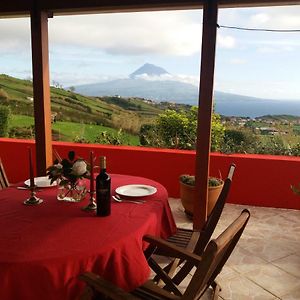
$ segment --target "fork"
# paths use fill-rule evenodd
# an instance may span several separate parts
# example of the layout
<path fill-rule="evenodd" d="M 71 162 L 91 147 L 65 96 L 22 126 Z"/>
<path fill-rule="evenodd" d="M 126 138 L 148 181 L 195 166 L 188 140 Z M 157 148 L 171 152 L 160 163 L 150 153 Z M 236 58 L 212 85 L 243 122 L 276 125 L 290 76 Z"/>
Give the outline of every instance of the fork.
<path fill-rule="evenodd" d="M 112 197 L 115 201 L 120 203 L 125 202 L 133 203 L 138 204 L 142 204 L 146 202 L 142 200 L 138 201 L 123 199 L 122 200 L 119 196 L 115 195 L 115 196 L 113 195 Z"/>

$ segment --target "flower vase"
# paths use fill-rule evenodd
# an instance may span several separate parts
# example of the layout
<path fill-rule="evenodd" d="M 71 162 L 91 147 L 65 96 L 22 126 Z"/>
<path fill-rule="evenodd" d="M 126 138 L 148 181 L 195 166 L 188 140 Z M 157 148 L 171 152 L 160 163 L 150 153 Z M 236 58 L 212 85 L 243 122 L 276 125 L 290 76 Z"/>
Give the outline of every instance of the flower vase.
<path fill-rule="evenodd" d="M 87 191 L 86 186 L 84 180 L 78 180 L 75 182 L 70 182 L 64 185 L 58 185 L 58 189 L 57 198 L 59 201 L 74 202 L 79 202 L 85 198 Z"/>

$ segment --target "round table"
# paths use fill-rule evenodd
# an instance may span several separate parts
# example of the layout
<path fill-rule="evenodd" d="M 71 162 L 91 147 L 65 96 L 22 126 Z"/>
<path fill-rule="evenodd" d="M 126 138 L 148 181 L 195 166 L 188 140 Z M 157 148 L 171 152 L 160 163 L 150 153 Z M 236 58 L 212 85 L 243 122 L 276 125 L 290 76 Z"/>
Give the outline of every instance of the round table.
<path fill-rule="evenodd" d="M 129 184 L 142 184 L 151 185 L 157 188 L 157 193 L 144 197 L 145 203 L 141 204 L 112 202 L 111 215 L 107 217 L 97 217 L 94 212 L 84 212 L 81 208 L 87 205 L 88 199 L 78 203 L 61 202 L 56 199 L 57 187 L 43 188 L 37 195 L 45 201 L 41 204 L 36 206 L 26 206 L 22 203 L 28 196 L 29 192 L 25 190 L 19 190 L 13 187 L 0 191 L 0 299 L 10 300 L 23 299 L 41 299 L 45 300 L 76 299 L 82 290 L 83 285 L 78 279 L 78 275 L 86 271 L 91 271 L 100 275 L 127 290 L 132 290 L 147 280 L 150 271 L 143 252 L 147 246 L 141 239 L 146 233 L 165 238 L 175 232 L 176 228 L 168 202 L 168 195 L 166 189 L 160 184 L 149 179 L 131 176 L 112 174 L 112 195 L 117 187 Z"/>

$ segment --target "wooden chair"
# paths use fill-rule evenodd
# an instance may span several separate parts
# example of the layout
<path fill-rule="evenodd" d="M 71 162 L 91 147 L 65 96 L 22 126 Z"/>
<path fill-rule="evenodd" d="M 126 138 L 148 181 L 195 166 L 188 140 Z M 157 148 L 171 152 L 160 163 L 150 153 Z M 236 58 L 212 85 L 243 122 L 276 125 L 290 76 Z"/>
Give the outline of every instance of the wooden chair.
<path fill-rule="evenodd" d="M 9 186 L 9 182 L 6 175 L 4 167 L 2 163 L 1 158 L 0 159 L 0 190 L 8 187 Z"/>
<path fill-rule="evenodd" d="M 180 300 L 192 300 L 199 299 L 211 285 L 213 288 L 212 299 L 217 299 L 220 287 L 214 282 L 238 242 L 249 219 L 251 213 L 247 210 L 244 210 L 239 217 L 220 234 L 218 238 L 211 240 L 205 249 L 201 257 L 159 238 L 145 235 L 144 240 L 157 247 L 166 250 L 173 256 L 190 262 L 196 269 L 186 289 L 182 292 L 177 284 L 173 282 L 172 278 L 165 274 L 165 280 L 166 284 L 164 287 L 160 287 L 150 280 L 143 285 L 132 292 L 128 293 L 108 282 L 99 276 L 92 273 L 85 273 L 79 277 L 86 282 L 87 288 L 81 299 L 108 299 L 117 300 L 126 299 L 131 300 L 144 299 L 151 300 L 149 299 Z"/>
<path fill-rule="evenodd" d="M 223 188 L 210 215 L 209 215 L 205 224 L 201 231 L 197 231 L 186 229 L 178 228 L 176 234 L 167 239 L 167 241 L 179 247 L 183 248 L 196 254 L 201 256 L 211 237 L 217 225 L 221 215 L 227 198 L 229 193 L 232 181 L 233 176 L 236 166 L 232 163 L 229 168 L 227 178 L 225 179 Z M 164 252 L 164 250 L 152 248 L 148 248 L 145 254 L 152 269 L 156 269 L 155 268 L 156 263 L 152 255 L 152 254 L 168 256 L 169 254 Z M 179 284 L 183 280 L 193 267 L 191 263 L 185 263 L 181 270 L 174 280 Z M 177 265 L 182 263 L 182 260 L 175 259 L 171 263 L 166 266 L 164 270 L 171 275 L 177 267 Z M 160 280 L 159 275 L 156 278 L 156 280 Z"/>

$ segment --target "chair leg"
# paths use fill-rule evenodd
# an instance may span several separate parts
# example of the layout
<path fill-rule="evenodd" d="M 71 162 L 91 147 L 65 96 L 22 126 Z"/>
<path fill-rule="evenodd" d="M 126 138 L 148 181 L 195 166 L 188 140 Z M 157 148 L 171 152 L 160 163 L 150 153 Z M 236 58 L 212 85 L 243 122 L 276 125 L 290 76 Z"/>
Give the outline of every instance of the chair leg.
<path fill-rule="evenodd" d="M 218 300 L 219 293 L 221 290 L 221 286 L 219 285 L 218 284 L 215 280 L 211 285 L 211 286 L 213 289 L 212 299 L 214 300 Z"/>
<path fill-rule="evenodd" d="M 166 269 L 167 269 L 167 271 L 164 269 L 165 272 L 167 272 L 168 276 L 172 278 L 180 262 L 180 260 L 181 259 L 177 258 L 175 259 L 168 265 Z M 158 283 L 157 284 L 157 285 L 162 286 L 164 283 L 162 279 L 159 279 Z"/>

